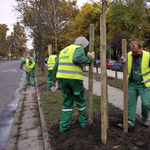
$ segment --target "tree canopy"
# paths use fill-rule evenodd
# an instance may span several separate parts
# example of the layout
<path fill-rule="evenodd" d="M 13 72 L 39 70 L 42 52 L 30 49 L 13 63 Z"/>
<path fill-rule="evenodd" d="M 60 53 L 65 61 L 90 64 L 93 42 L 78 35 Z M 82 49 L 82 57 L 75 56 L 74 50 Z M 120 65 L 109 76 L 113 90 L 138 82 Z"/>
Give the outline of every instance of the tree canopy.
<path fill-rule="evenodd" d="M 9 29 L 8 28 L 6 24 L 0 24 L 0 56 L 7 56 L 8 52 L 7 50 L 7 46 L 6 43 L 7 45 L 6 40 L 6 34 Z"/>
<path fill-rule="evenodd" d="M 27 40 L 26 34 L 25 32 L 25 28 L 23 26 L 22 27 L 18 21 L 14 26 L 13 29 L 14 30 L 11 34 L 12 46 L 13 53 L 18 56 L 19 54 L 21 57 L 27 48 L 26 44 Z"/>

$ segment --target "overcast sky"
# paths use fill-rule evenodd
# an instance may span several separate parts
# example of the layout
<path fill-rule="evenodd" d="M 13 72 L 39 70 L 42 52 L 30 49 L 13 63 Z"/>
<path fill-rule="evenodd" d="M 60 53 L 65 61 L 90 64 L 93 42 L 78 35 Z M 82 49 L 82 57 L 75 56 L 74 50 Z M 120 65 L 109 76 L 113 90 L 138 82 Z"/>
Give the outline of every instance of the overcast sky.
<path fill-rule="evenodd" d="M 7 35 L 11 35 L 10 34 L 13 30 L 13 24 L 15 24 L 17 20 L 17 16 L 15 12 L 13 12 L 13 8 L 12 5 L 13 7 L 16 3 L 15 0 L 0 0 L 0 24 L 6 24 L 8 26 L 9 30 L 8 32 L 7 30 Z M 77 0 L 77 4 L 79 7 L 83 5 L 85 3 L 90 1 L 88 0 Z M 27 45 L 29 49 L 32 48 L 32 42 L 30 39 L 27 44 Z"/>

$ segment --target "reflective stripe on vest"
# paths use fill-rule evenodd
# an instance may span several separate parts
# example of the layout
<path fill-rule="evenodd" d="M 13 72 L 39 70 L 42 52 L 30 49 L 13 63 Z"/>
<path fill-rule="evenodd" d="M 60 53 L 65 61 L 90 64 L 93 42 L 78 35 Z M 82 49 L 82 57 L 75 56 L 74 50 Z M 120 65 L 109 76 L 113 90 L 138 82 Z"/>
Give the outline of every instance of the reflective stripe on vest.
<path fill-rule="evenodd" d="M 81 68 L 82 70 L 83 68 L 84 67 L 73 63 L 59 63 L 59 65 L 64 65 L 73 66 L 77 66 Z"/>
<path fill-rule="evenodd" d="M 67 47 L 60 52 L 59 60 L 59 64 L 56 77 L 59 78 L 75 79 L 82 80 L 83 82 L 83 73 L 82 75 L 83 69 L 83 64 L 75 64 L 72 62 L 73 56 L 73 54 L 76 49 L 81 47 L 82 46 L 75 45 L 71 45 Z"/>
<path fill-rule="evenodd" d="M 51 55 L 48 60 L 47 65 L 48 63 L 48 70 L 53 70 L 53 68 L 55 64 L 55 58 L 58 56 L 54 55 Z"/>
<path fill-rule="evenodd" d="M 150 87 L 150 74 L 149 59 L 149 52 L 143 50 L 143 53 L 141 65 L 141 74 L 139 75 L 142 75 L 142 79 L 143 79 L 142 83 L 146 83 L 145 84 L 146 87 Z M 129 82 L 129 77 L 131 73 L 132 64 L 132 60 L 133 58 L 131 54 L 133 53 L 131 52 L 129 52 L 128 57 L 128 84 Z"/>
<path fill-rule="evenodd" d="M 31 72 L 34 67 L 35 63 L 36 62 L 32 62 L 30 66 L 29 63 L 29 59 L 27 59 L 26 62 L 26 70 L 27 72 Z"/>

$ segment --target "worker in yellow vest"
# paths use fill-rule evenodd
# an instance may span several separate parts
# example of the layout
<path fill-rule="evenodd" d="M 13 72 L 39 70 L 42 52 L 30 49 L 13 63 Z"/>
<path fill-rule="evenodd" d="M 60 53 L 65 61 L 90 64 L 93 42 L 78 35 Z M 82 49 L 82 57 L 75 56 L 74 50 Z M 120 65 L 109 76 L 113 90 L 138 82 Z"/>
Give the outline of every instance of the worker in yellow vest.
<path fill-rule="evenodd" d="M 142 50 L 141 45 L 138 41 L 133 41 L 130 43 L 131 51 L 127 54 L 128 70 L 128 127 L 129 131 L 131 131 L 135 124 L 136 110 L 137 101 L 138 95 L 140 95 L 142 103 L 142 107 L 141 105 L 142 110 L 141 113 L 143 125 L 146 127 L 149 127 L 148 116 L 149 118 L 150 106 L 150 53 L 146 51 Z M 122 65 L 126 61 L 123 56 L 122 58 L 121 56 L 121 61 Z"/>
<path fill-rule="evenodd" d="M 48 67 L 48 71 L 47 80 L 47 90 L 51 90 L 50 89 L 52 82 L 53 81 L 54 86 L 56 81 L 54 80 L 52 80 L 52 74 L 53 68 L 58 58 L 57 56 L 57 52 L 53 52 L 53 54 L 49 56 L 47 63 Z"/>
<path fill-rule="evenodd" d="M 22 61 L 20 65 L 20 69 L 24 68 L 23 67 L 23 64 L 27 65 L 26 66 L 26 70 L 25 68 L 26 72 L 27 85 L 33 85 L 34 87 L 35 80 L 35 76 L 36 68 L 34 60 L 32 57 L 30 57 L 27 59 Z M 30 80 L 31 77 L 31 82 Z"/>
<path fill-rule="evenodd" d="M 72 44 L 60 51 L 59 59 L 56 63 L 53 70 L 53 76 L 57 76 L 55 77 L 58 78 L 60 86 L 62 90 L 63 96 L 63 103 L 61 115 L 60 128 L 59 127 L 60 133 L 66 132 L 69 127 L 69 125 L 72 119 L 73 103 L 75 102 L 77 105 L 80 118 L 79 117 L 79 122 L 81 127 L 85 127 L 87 123 L 88 120 L 86 114 L 86 105 L 84 97 L 83 75 L 83 73 L 82 75 L 84 64 L 90 64 L 95 57 L 95 56 L 94 52 L 90 53 L 89 52 L 87 56 L 85 56 L 84 49 L 88 46 L 89 42 L 85 37 L 80 37 L 75 40 L 74 44 Z"/>

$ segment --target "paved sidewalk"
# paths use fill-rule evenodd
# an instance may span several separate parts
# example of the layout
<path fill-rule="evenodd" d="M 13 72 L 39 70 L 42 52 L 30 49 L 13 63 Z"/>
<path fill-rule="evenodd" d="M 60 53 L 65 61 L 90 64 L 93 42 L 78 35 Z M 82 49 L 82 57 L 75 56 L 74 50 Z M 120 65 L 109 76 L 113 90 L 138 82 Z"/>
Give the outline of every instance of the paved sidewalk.
<path fill-rule="evenodd" d="M 36 82 L 36 86 L 30 86 L 32 85 L 26 86 L 26 80 L 23 88 L 24 89 L 22 89 L 20 98 L 15 115 L 14 120 L 12 125 L 7 143 L 5 150 L 47 150 L 45 149 L 49 150 L 51 149 L 50 146 L 47 136 L 47 131 L 45 127 L 45 122 L 44 118 L 43 113 L 40 106 L 39 101 L 40 100 L 37 87 L 37 83 Z"/>
<path fill-rule="evenodd" d="M 111 70 L 112 69 L 107 69 L 107 76 L 114 77 L 115 79 L 115 71 Z M 122 79 L 123 79 L 123 72 L 119 71 L 117 71 L 117 78 Z M 101 73 L 101 68 L 99 67 L 98 69 L 98 73 L 102 74 Z M 89 70 L 89 66 L 85 66 L 85 70 L 89 71 L 87 70 Z M 96 72 L 96 67 L 93 67 L 93 72 Z"/>
<path fill-rule="evenodd" d="M 108 102 L 113 104 L 115 106 L 121 109 L 122 111 L 123 109 L 123 90 L 118 89 L 108 85 Z M 101 94 L 101 82 L 99 81 L 93 80 L 93 94 L 100 96 Z M 138 99 L 136 113 L 138 118 L 140 117 L 141 119 L 141 99 L 139 96 Z M 87 90 L 88 88 L 88 77 L 85 77 L 84 75 L 84 86 Z M 150 121 L 150 116 L 149 119 Z"/>

